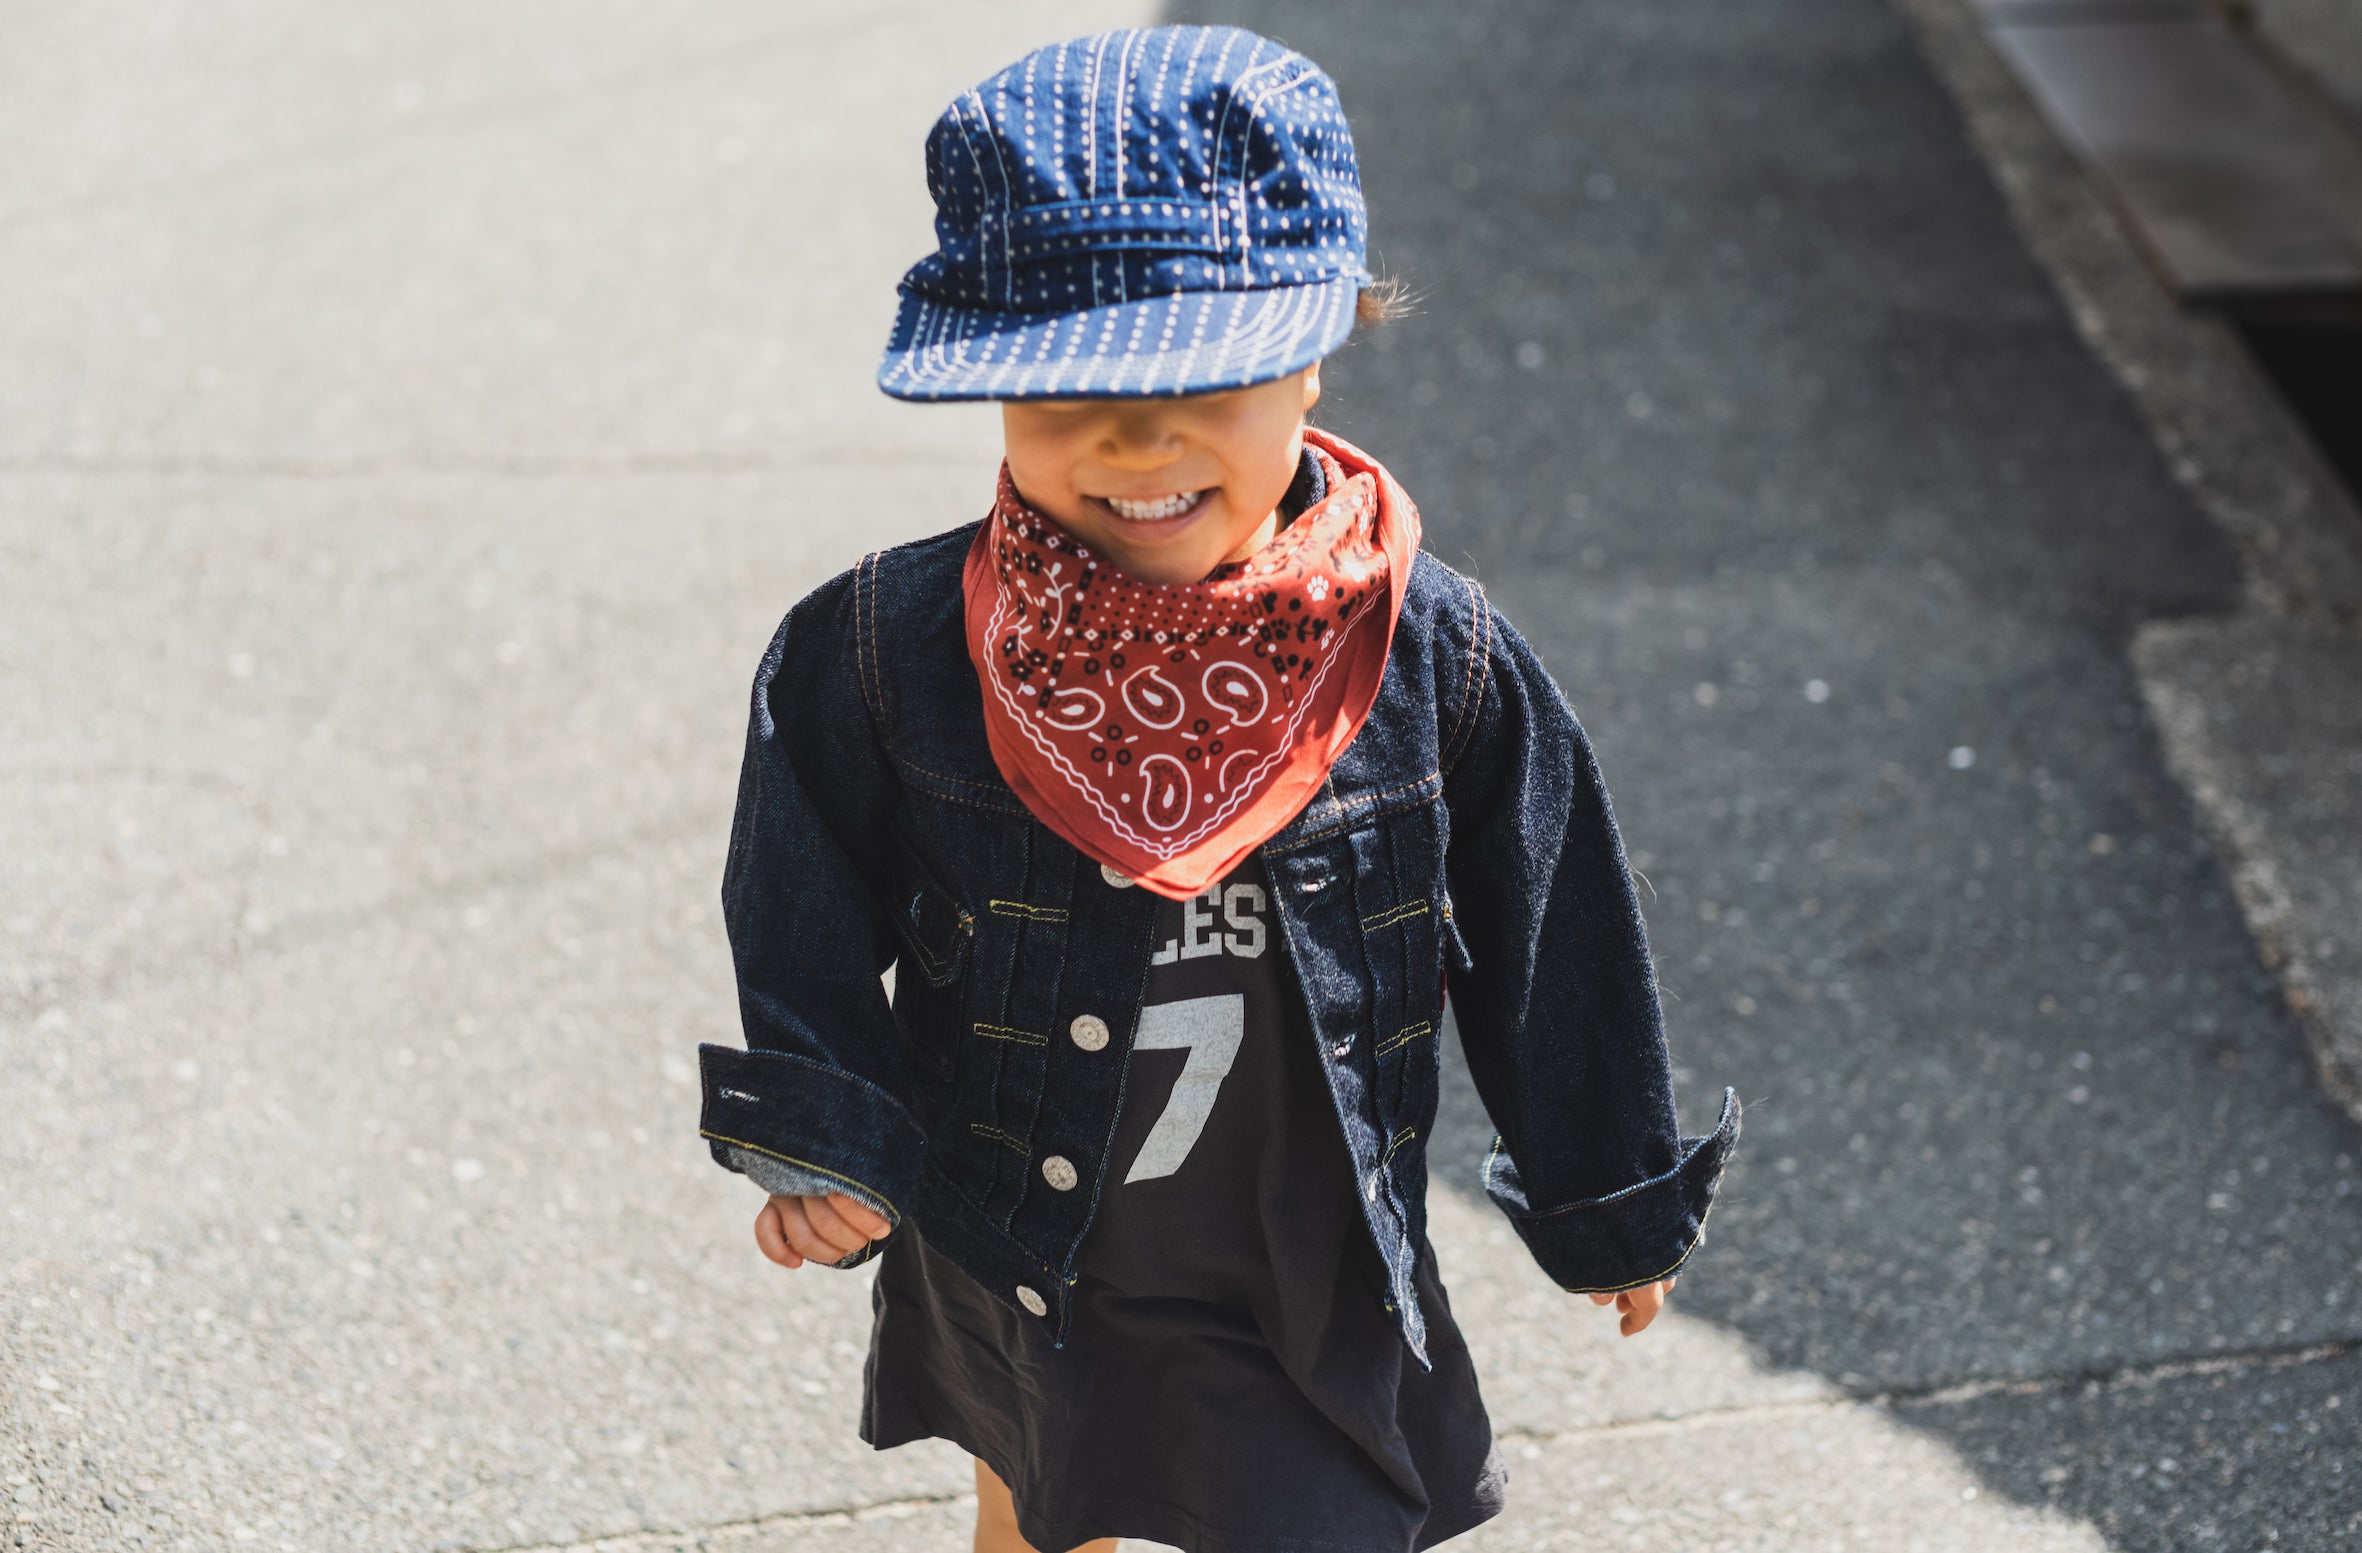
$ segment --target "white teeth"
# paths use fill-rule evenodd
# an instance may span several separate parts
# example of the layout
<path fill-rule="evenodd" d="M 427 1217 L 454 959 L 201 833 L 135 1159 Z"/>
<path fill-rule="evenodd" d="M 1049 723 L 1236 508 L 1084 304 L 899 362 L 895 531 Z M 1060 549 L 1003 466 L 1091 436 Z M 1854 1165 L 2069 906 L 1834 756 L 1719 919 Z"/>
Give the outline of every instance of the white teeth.
<path fill-rule="evenodd" d="M 1111 497 L 1102 498 L 1119 517 L 1135 521 L 1150 521 L 1176 517 L 1192 508 L 1202 495 L 1202 490 L 1178 493 L 1147 501 L 1134 501 Z"/>

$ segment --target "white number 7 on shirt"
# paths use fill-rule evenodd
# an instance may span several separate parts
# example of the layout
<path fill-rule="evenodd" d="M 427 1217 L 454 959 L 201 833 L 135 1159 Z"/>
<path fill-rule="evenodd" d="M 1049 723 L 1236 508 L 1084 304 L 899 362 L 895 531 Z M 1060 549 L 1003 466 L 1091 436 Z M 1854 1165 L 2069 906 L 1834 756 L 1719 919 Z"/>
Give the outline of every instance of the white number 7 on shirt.
<path fill-rule="evenodd" d="M 1223 1081 L 1235 1062 L 1244 1034 L 1244 994 L 1233 993 L 1144 1007 L 1134 1050 L 1187 1049 L 1189 1054 L 1165 1108 L 1150 1131 L 1124 1183 L 1169 1176 L 1177 1171 L 1202 1133 Z"/>

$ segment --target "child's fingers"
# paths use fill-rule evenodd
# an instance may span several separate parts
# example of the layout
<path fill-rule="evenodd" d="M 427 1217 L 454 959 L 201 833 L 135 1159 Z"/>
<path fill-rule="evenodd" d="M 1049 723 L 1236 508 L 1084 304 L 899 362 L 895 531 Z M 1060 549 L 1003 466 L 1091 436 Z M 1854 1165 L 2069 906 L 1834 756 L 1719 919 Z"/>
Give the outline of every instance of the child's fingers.
<path fill-rule="evenodd" d="M 813 1199 L 794 1197 L 776 1197 L 772 1201 L 787 1244 L 804 1259 L 826 1263 L 835 1262 L 848 1252 L 834 1246 L 813 1228 L 807 1209 Z"/>
<path fill-rule="evenodd" d="M 1664 1280 L 1627 1292 L 1618 1298 L 1619 1309 L 1625 1312 L 1620 1327 L 1622 1335 L 1629 1337 L 1645 1330 L 1661 1309 L 1672 1285 L 1672 1280 Z"/>
<path fill-rule="evenodd" d="M 814 1196 L 801 1199 L 801 1205 L 813 1230 L 835 1253 L 827 1259 L 832 1261 L 864 1249 L 870 1238 L 848 1222 L 829 1198 Z"/>
<path fill-rule="evenodd" d="M 863 1204 L 842 1193 L 831 1192 L 826 1200 L 844 1221 L 868 1240 L 883 1239 L 891 1228 L 890 1221 Z"/>
<path fill-rule="evenodd" d="M 1589 1296 L 1595 1305 L 1604 1306 L 1612 1303 L 1621 1315 L 1620 1330 L 1625 1337 L 1635 1335 L 1647 1327 L 1661 1308 L 1679 1278 L 1672 1277 L 1633 1289 L 1612 1293 L 1593 1293 Z"/>
<path fill-rule="evenodd" d="M 790 1269 L 800 1268 L 804 1260 L 788 1244 L 779 1220 L 778 1198 L 766 1202 L 756 1221 L 755 1232 L 759 1250 L 768 1260 Z"/>

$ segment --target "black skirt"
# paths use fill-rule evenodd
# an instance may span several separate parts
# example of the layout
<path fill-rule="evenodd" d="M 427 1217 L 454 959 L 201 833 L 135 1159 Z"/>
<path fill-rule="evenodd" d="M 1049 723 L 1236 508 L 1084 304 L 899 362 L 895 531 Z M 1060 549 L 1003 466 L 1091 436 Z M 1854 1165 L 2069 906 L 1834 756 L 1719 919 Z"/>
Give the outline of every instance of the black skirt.
<path fill-rule="evenodd" d="M 1085 1277 L 1077 1284 L 1072 1337 L 1054 1350 L 1035 1325 L 996 1302 L 905 1225 L 883 1253 L 874 1292 L 876 1322 L 866 1380 L 862 1438 L 882 1449 L 929 1437 L 950 1440 L 983 1461 L 1011 1487 L 1025 1539 L 1055 1553 L 1103 1536 L 1139 1537 L 1196 1553 L 1377 1553 L 1428 1548 L 1488 1520 L 1503 1507 L 1505 1476 L 1464 1345 L 1425 1260 L 1418 1279 L 1435 1370 L 1426 1372 L 1390 1332 L 1391 1349 L 1365 1355 L 1354 1376 L 1321 1375 L 1309 1390 L 1289 1374 L 1249 1319 L 1189 1300 L 1137 1301 Z"/>
<path fill-rule="evenodd" d="M 1168 941 L 1156 957 L 1097 1215 L 1079 1253 L 1068 1341 L 1054 1349 L 1040 1326 L 991 1298 L 906 1221 L 887 1242 L 876 1279 L 862 1434 L 881 1449 L 932 1436 L 953 1441 L 984 1461 L 1011 1487 L 1023 1535 L 1046 1553 L 1110 1535 L 1152 1539 L 1194 1553 L 1412 1553 L 1470 1529 L 1500 1511 L 1506 1479 L 1469 1359 L 1427 1247 L 1414 1278 L 1428 1333 L 1429 1369 L 1405 1346 L 1388 1306 L 1384 1266 L 1368 1235 L 1310 1027 L 1270 921 L 1261 867 L 1252 862 L 1192 902 L 1169 904 Z"/>

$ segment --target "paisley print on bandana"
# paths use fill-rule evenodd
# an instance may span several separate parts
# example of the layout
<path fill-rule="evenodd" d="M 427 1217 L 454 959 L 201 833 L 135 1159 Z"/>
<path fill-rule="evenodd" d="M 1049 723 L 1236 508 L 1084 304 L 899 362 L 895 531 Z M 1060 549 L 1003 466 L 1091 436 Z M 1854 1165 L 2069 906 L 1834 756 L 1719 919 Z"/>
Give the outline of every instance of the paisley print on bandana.
<path fill-rule="evenodd" d="M 1246 561 L 1227 563 L 1196 584 L 1156 585 L 1135 581 L 1021 501 L 1004 466 L 995 506 L 968 555 L 964 577 L 967 643 L 984 690 L 987 732 L 998 769 L 1031 813 L 1087 855 L 1169 898 L 1188 899 L 1286 824 L 1318 789 L 1374 704 L 1421 529 L 1415 506 L 1376 461 L 1342 440 L 1308 428 L 1305 435 L 1326 476 L 1327 494 Z"/>

